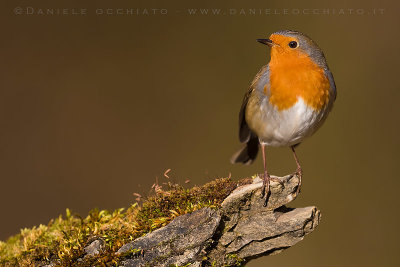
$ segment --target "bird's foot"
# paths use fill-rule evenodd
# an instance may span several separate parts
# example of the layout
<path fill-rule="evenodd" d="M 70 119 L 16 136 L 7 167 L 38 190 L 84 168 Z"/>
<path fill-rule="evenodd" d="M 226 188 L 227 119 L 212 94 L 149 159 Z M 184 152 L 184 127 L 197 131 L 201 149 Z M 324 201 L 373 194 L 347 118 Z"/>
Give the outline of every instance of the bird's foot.
<path fill-rule="evenodd" d="M 265 196 L 265 201 L 263 205 L 265 207 L 267 206 L 269 198 L 271 194 L 270 187 L 270 182 L 271 178 L 269 174 L 267 173 L 264 174 L 264 175 L 262 191 L 261 192 L 261 198 L 264 198 Z"/>
<path fill-rule="evenodd" d="M 297 196 L 300 192 L 300 190 L 302 182 L 303 171 L 302 170 L 299 166 L 296 171 L 291 175 L 293 176 L 297 176 L 299 178 L 299 182 L 296 190 L 296 194 Z"/>
<path fill-rule="evenodd" d="M 261 189 L 261 194 L 260 198 L 264 198 L 265 195 L 267 190 L 266 189 L 266 185 L 267 184 L 263 183 L 262 190 Z"/>

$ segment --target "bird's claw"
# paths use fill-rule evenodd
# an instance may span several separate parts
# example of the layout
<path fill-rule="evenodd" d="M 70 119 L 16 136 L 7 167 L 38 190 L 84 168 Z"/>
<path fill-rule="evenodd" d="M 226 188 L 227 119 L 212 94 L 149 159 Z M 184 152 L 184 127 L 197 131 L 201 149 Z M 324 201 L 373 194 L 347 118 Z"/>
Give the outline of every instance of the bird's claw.
<path fill-rule="evenodd" d="M 261 198 L 263 199 L 265 196 L 265 201 L 263 205 L 265 207 L 267 206 L 269 198 L 271 194 L 270 185 L 270 181 L 274 178 L 271 178 L 268 174 L 264 174 L 263 185 L 261 193 Z"/>
<path fill-rule="evenodd" d="M 299 183 L 296 190 L 296 194 L 297 196 L 300 192 L 301 185 L 302 181 L 303 172 L 301 168 L 298 167 L 296 171 L 297 172 L 295 172 L 291 175 L 294 176 L 296 175 L 299 179 Z"/>

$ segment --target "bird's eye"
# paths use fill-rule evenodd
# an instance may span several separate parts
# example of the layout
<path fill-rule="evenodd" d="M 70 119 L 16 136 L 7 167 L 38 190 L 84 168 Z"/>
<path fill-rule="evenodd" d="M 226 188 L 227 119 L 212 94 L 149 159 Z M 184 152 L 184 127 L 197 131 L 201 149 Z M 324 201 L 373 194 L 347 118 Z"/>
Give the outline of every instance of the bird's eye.
<path fill-rule="evenodd" d="M 298 45 L 299 44 L 295 41 L 290 41 L 292 42 L 288 42 L 290 43 L 288 44 L 290 48 L 294 48 L 293 49 L 297 47 Z"/>

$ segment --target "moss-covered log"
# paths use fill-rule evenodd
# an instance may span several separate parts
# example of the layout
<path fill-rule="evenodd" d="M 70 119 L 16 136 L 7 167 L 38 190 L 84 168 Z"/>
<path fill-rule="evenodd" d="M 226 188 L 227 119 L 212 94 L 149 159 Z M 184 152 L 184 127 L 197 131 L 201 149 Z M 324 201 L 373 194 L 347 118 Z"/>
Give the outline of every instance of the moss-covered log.
<path fill-rule="evenodd" d="M 299 179 L 295 176 L 280 177 L 282 183 L 271 182 L 271 194 L 267 207 L 263 207 L 264 201 L 261 197 L 262 180 L 257 177 L 244 179 L 236 183 L 228 178 L 217 179 L 203 186 L 186 189 L 179 185 L 168 183 L 161 186 L 155 185 L 155 194 L 149 197 L 140 205 L 136 203 L 126 210 L 120 209 L 113 212 L 93 210 L 85 219 L 75 215 L 68 210 L 66 215 L 53 220 L 47 225 L 21 230 L 20 234 L 10 238 L 7 242 L 0 242 L 0 264 L 7 266 L 21 265 L 80 266 L 205 266 L 234 266 L 241 265 L 253 258 L 280 252 L 300 241 L 318 225 L 320 212 L 314 207 L 291 209 L 284 206 L 295 198 Z"/>

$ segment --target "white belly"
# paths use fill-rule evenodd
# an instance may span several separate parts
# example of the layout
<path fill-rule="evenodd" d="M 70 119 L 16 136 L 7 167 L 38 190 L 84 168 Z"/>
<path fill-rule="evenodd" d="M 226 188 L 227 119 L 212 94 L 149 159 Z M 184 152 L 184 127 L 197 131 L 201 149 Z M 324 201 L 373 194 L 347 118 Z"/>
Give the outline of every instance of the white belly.
<path fill-rule="evenodd" d="M 317 130 L 324 120 L 330 108 L 326 108 L 321 111 L 317 111 L 306 105 L 301 97 L 299 98 L 296 104 L 290 108 L 279 112 L 275 107 L 268 103 L 268 99 L 264 97 L 257 113 L 257 110 L 254 119 L 248 122 L 249 126 L 257 135 L 262 143 L 269 146 L 290 146 L 300 143 L 305 138 L 313 134 Z"/>

